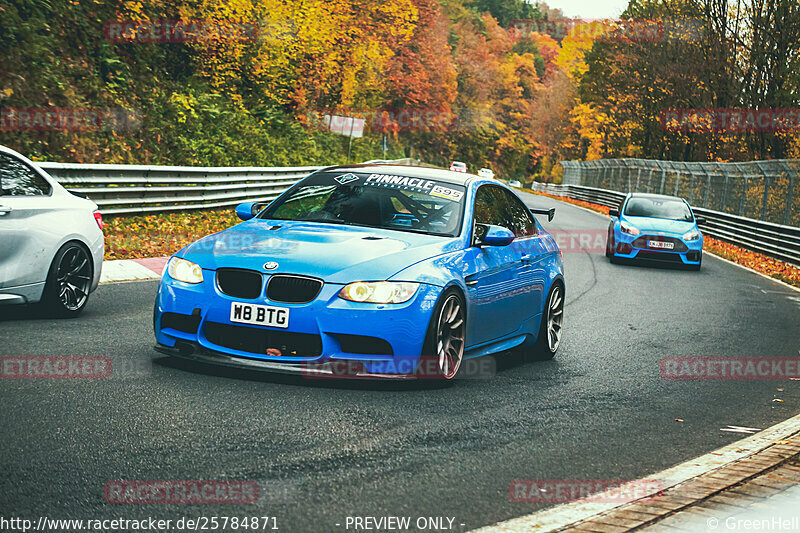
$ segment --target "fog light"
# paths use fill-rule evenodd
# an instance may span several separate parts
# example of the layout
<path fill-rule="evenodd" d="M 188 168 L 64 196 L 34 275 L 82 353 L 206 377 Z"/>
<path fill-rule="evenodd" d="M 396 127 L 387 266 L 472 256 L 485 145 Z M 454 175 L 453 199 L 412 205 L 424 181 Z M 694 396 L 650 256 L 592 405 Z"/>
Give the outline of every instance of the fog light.
<path fill-rule="evenodd" d="M 619 243 L 617 246 L 617 253 L 622 254 L 630 254 L 632 251 L 632 247 L 630 243 Z"/>
<path fill-rule="evenodd" d="M 687 254 L 687 260 L 695 262 L 700 260 L 700 252 L 698 251 L 689 251 Z"/>

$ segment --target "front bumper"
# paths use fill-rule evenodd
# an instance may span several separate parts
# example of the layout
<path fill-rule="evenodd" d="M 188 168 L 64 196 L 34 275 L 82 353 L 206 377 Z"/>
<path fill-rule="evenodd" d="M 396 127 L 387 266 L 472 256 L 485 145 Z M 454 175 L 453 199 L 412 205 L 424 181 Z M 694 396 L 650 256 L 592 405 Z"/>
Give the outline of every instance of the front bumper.
<path fill-rule="evenodd" d="M 703 237 L 693 241 L 684 241 L 680 235 L 664 234 L 652 234 L 644 233 L 636 236 L 624 233 L 615 228 L 615 248 L 613 252 L 615 257 L 623 259 L 642 259 L 688 265 L 698 265 L 701 260 L 703 244 Z M 672 250 L 650 247 L 647 243 L 652 240 L 670 242 L 675 246 Z"/>
<path fill-rule="evenodd" d="M 183 359 L 198 362 L 235 368 L 301 376 L 311 378 L 365 379 L 386 379 L 407 380 L 415 377 L 414 372 L 404 373 L 374 372 L 367 371 L 363 364 L 356 364 L 352 361 L 341 360 L 316 363 L 289 364 L 270 360 L 239 357 L 208 350 L 196 344 L 179 341 L 177 347 L 169 347 L 158 344 L 154 347 L 157 352 Z"/>
<path fill-rule="evenodd" d="M 173 355 L 215 364 L 313 376 L 351 374 L 373 377 L 396 377 L 400 375 L 413 375 L 416 370 L 434 307 L 443 288 L 421 283 L 415 296 L 403 304 L 370 304 L 350 302 L 337 297 L 343 285 L 326 283 L 313 301 L 303 304 L 272 303 L 263 293 L 256 299 L 233 298 L 222 293 L 216 283 L 214 271 L 204 270 L 204 282 L 194 285 L 173 280 L 165 274 L 159 287 L 154 312 L 154 327 L 158 350 Z M 277 328 L 240 324 L 229 321 L 232 301 L 289 308 L 289 328 Z M 387 346 L 388 350 L 361 349 L 358 353 L 354 348 L 363 346 L 350 340 L 354 337 L 372 339 L 370 346 Z"/>

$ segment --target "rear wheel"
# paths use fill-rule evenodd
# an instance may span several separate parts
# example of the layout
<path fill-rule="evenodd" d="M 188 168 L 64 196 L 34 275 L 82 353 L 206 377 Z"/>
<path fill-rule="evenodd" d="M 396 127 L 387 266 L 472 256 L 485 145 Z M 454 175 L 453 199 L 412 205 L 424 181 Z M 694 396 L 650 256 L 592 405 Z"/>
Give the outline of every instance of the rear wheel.
<path fill-rule="evenodd" d="M 42 305 L 46 313 L 52 316 L 67 318 L 76 317 L 82 312 L 88 301 L 93 275 L 93 265 L 87 249 L 77 242 L 69 242 L 62 246 L 56 254 L 50 267 L 42 299 Z"/>
<path fill-rule="evenodd" d="M 553 285 L 548 296 L 546 305 L 543 311 L 540 328 L 536 344 L 531 348 L 525 350 L 524 354 L 527 360 L 551 360 L 555 355 L 561 342 L 564 313 L 564 287 L 556 281 Z"/>
<path fill-rule="evenodd" d="M 457 375 L 463 359 L 465 344 L 466 320 L 466 312 L 463 298 L 458 290 L 452 289 L 445 292 L 435 309 L 420 367 L 418 372 L 433 373 L 435 377 L 446 380 L 452 380 Z"/>

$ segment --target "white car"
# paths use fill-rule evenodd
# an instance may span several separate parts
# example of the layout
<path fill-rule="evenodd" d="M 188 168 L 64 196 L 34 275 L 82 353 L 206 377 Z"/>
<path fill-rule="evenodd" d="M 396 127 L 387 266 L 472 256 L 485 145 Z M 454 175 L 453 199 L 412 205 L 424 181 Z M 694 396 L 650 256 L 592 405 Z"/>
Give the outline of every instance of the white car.
<path fill-rule="evenodd" d="M 487 168 L 481 168 L 478 172 L 478 176 L 482 178 L 493 179 L 495 176 L 495 174 L 491 169 Z"/>
<path fill-rule="evenodd" d="M 467 166 L 465 163 L 458 161 L 453 161 L 450 166 L 449 169 L 451 171 L 466 173 L 467 171 Z"/>
<path fill-rule="evenodd" d="M 508 185 L 511 187 L 518 187 L 518 188 L 522 187 L 522 185 L 520 181 L 516 180 L 512 180 L 508 182 Z"/>
<path fill-rule="evenodd" d="M 98 287 L 104 253 L 103 222 L 96 204 L 76 193 L 70 193 L 37 165 L 13 150 L 0 145 L 0 304 L 22 304 L 39 302 L 49 315 L 64 317 L 77 316 L 85 307 L 90 293 Z"/>

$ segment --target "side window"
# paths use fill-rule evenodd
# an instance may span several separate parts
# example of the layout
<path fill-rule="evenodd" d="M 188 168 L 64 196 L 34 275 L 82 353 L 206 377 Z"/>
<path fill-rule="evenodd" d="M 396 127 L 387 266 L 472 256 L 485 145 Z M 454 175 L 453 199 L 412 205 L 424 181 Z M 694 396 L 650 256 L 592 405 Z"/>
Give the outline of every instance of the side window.
<path fill-rule="evenodd" d="M 518 237 L 523 237 L 535 235 L 537 231 L 534 221 L 522 202 L 511 193 L 498 187 L 484 185 L 478 189 L 475 200 L 474 217 L 475 224 L 490 224 L 504 227 L 510 230 Z"/>
<path fill-rule="evenodd" d="M 529 210 L 513 193 L 504 189 L 497 189 L 497 192 L 501 194 L 505 197 L 507 208 L 510 218 L 508 228 L 512 230 L 517 238 L 533 236 L 537 234 L 537 230 Z"/>
<path fill-rule="evenodd" d="M 499 201 L 495 193 L 495 188 L 483 185 L 479 188 L 476 194 L 474 210 L 474 222 L 477 224 L 485 224 L 505 226 L 507 221 L 504 202 Z"/>
<path fill-rule="evenodd" d="M 50 193 L 51 188 L 45 179 L 21 161 L 7 154 L 0 154 L 0 195 L 25 196 L 46 195 Z"/>

